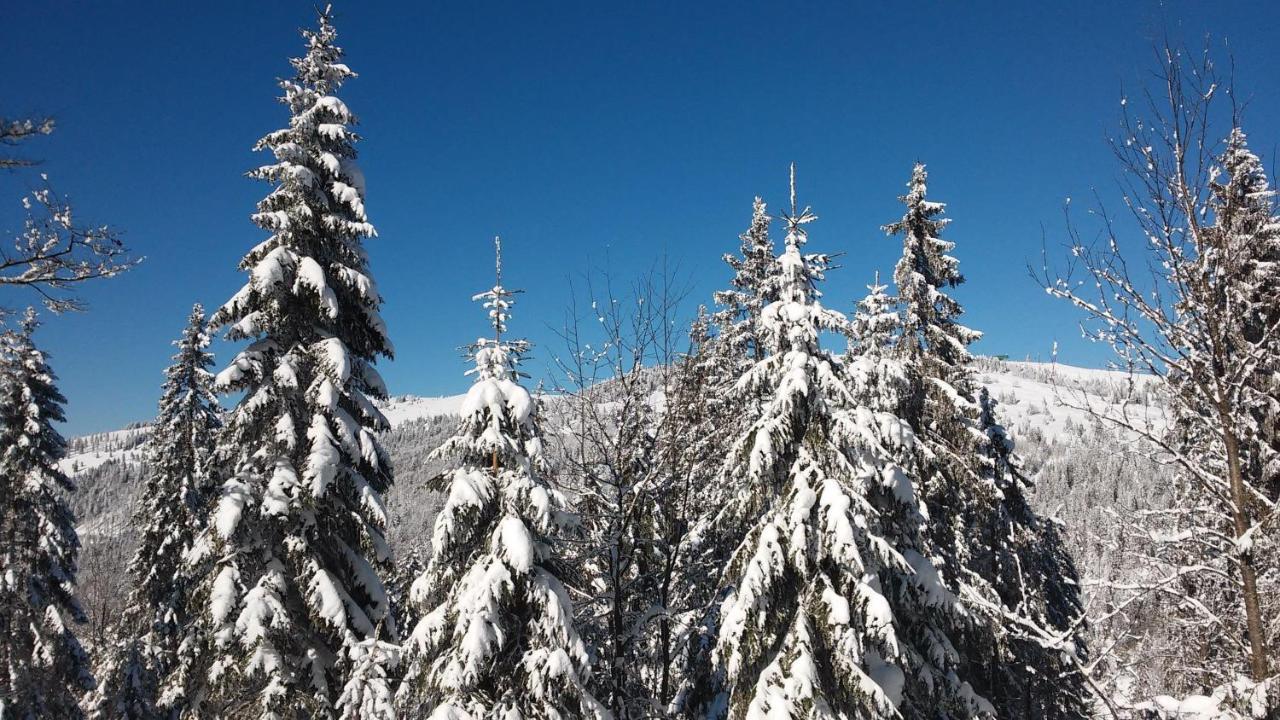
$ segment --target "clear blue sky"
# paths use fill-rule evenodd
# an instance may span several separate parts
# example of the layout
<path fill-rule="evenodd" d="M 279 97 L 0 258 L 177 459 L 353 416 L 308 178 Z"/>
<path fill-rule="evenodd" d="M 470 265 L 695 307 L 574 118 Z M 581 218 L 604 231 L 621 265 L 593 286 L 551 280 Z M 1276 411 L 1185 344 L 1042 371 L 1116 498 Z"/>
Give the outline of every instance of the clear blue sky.
<path fill-rule="evenodd" d="M 896 199 L 915 159 L 929 163 L 933 198 L 949 203 L 952 239 L 969 282 L 959 293 L 970 325 L 987 333 L 978 352 L 1046 357 L 1057 339 L 1062 362 L 1101 366 L 1106 352 L 1079 341 L 1072 310 L 1047 298 L 1025 274 L 1025 262 L 1038 259 L 1043 226 L 1052 246 L 1061 241 L 1063 198 L 1114 193 L 1115 169 L 1104 139 L 1117 122 L 1121 89 L 1136 87 L 1152 67 L 1152 46 L 1164 33 L 1196 43 L 1207 33 L 1231 40 L 1240 83 L 1253 97 L 1246 128 L 1270 167 L 1277 141 L 1280 3 L 1068 3 L 828 3 L 495 3 L 340 2 L 336 6 L 341 43 L 359 76 L 342 95 L 360 117 L 370 216 L 382 235 L 369 246 L 398 357 L 382 368 L 393 393 L 454 394 L 467 386 L 457 348 L 483 332 L 483 314 L 468 298 L 491 283 L 491 236 L 506 238 L 510 285 L 525 288 L 512 328 L 539 343 L 532 371 L 541 371 L 568 298 L 566 278 L 606 264 L 623 280 L 667 254 L 693 279 L 695 299 L 705 298 L 728 279 L 719 255 L 735 248 L 756 193 L 780 209 L 786 198 L 786 164 L 797 162 L 801 197 L 822 219 L 811 227 L 811 248 L 847 253 L 826 288 L 828 304 L 846 310 L 877 268 L 888 273 L 899 250 L 877 227 L 901 214 Z M 313 2 L 153 2 L 12 3 L 0 28 L 0 114 L 52 113 L 60 129 L 29 149 L 85 218 L 117 225 L 146 261 L 137 271 L 91 289 L 89 313 L 49 318 L 42 335 L 69 399 L 69 433 L 111 428 L 152 416 L 163 369 L 192 302 L 220 306 L 244 281 L 235 264 L 263 235 L 247 218 L 268 187 L 242 175 L 264 159 L 249 151 L 255 140 L 287 120 L 274 83 L 301 48 L 296 29 L 313 21 Z M 18 226 L 18 198 L 30 177 L 0 176 L 0 229 Z M 15 293 L 0 300 L 11 307 L 28 301 Z"/>

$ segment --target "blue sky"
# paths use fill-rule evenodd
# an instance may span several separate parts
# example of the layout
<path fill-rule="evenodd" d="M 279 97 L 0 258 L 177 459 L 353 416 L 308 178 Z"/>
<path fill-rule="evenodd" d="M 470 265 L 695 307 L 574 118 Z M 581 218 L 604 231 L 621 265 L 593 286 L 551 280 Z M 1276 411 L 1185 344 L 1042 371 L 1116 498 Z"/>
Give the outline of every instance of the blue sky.
<path fill-rule="evenodd" d="M 911 3 L 699 3 L 337 3 L 339 38 L 358 77 L 341 94 L 362 121 L 361 161 L 368 179 L 367 208 L 382 236 L 368 245 L 398 357 L 381 368 L 393 393 L 454 394 L 467 386 L 457 348 L 484 332 L 483 313 L 469 298 L 491 282 L 491 237 L 505 237 L 509 284 L 525 289 L 511 328 L 538 343 L 531 371 L 541 375 L 568 300 L 567 279 L 606 266 L 623 281 L 667 255 L 686 274 L 699 301 L 728 280 L 719 256 L 735 247 L 757 193 L 779 210 L 786 201 L 788 162 L 797 162 L 800 196 L 821 217 L 811 228 L 811 249 L 846 253 L 825 287 L 827 304 L 847 310 L 877 268 L 888 274 L 899 248 L 877 228 L 901 214 L 897 199 L 916 159 L 929 163 L 932 198 L 948 203 L 956 252 L 969 281 L 958 293 L 970 325 L 987 333 L 978 352 L 1046 358 L 1057 339 L 1060 361 L 1101 367 L 1107 352 L 1079 340 L 1072 309 L 1047 298 L 1025 273 L 1026 261 L 1038 261 L 1043 229 L 1053 250 L 1063 239 L 1062 200 L 1114 194 L 1116 171 L 1104 139 L 1117 122 L 1120 96 L 1147 78 L 1161 36 L 1198 43 L 1205 34 L 1230 40 L 1239 84 L 1253 98 L 1245 121 L 1255 147 L 1273 165 L 1280 95 L 1275 87 L 1277 3 Z M 247 218 L 268 187 L 242 176 L 264 160 L 249 150 L 257 138 L 287 121 L 274 84 L 301 47 L 296 28 L 313 21 L 312 2 L 20 3 L 6 10 L 0 34 L 0 114 L 53 113 L 60 130 L 28 149 L 85 218 L 116 225 L 146 262 L 134 272 L 90 289 L 88 313 L 50 318 L 41 334 L 69 399 L 69 433 L 106 429 L 152 416 L 164 365 L 192 302 L 220 306 L 244 281 L 236 266 L 241 254 L 264 237 Z M 0 175 L 0 228 L 12 230 L 29 176 Z M 0 301 L 13 307 L 29 300 L 10 290 Z"/>

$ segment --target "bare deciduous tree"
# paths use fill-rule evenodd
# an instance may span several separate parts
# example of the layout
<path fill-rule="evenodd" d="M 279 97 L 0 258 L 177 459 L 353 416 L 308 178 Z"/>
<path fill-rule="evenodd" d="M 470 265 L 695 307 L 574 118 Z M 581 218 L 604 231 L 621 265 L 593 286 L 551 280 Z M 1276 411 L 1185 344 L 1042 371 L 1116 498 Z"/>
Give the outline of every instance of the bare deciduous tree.
<path fill-rule="evenodd" d="M 1102 228 L 1098 242 L 1086 242 L 1068 217 L 1071 257 L 1064 269 L 1032 271 L 1050 295 L 1070 301 L 1086 316 L 1081 326 L 1086 338 L 1110 345 L 1124 369 L 1155 377 L 1168 401 L 1167 418 L 1130 410 L 1128 404 L 1087 407 L 1096 416 L 1152 447 L 1153 458 L 1173 470 L 1178 488 L 1174 507 L 1144 516 L 1153 522 L 1150 578 L 1125 584 L 1130 595 L 1162 595 L 1170 598 L 1170 622 L 1185 620 L 1183 631 L 1205 639 L 1203 650 L 1212 649 L 1219 681 L 1243 672 L 1260 682 L 1272 674 L 1268 650 L 1277 639 L 1263 618 L 1280 612 L 1278 568 L 1273 567 L 1277 507 L 1274 409 L 1280 401 L 1273 377 L 1280 340 L 1280 287 L 1274 261 L 1280 245 L 1266 180 L 1234 199 L 1222 179 L 1244 171 L 1233 169 L 1233 154 L 1244 150 L 1237 103 L 1229 84 L 1224 86 L 1207 50 L 1196 60 L 1167 47 L 1162 50 L 1157 81 L 1134 104 L 1125 99 L 1121 135 L 1111 142 L 1122 171 L 1121 189 L 1128 216 L 1114 217 L 1098 202 Z M 1242 224 L 1238 203 L 1248 200 L 1267 219 L 1255 227 Z M 1223 93 L 1231 100 L 1230 123 L 1220 117 Z"/>
<path fill-rule="evenodd" d="M 84 282 L 117 275 L 135 266 L 141 260 L 131 257 L 117 230 L 105 225 L 86 225 L 76 220 L 70 203 L 53 189 L 46 174 L 40 173 L 40 185 L 21 198 L 25 215 L 22 230 L 16 233 L 11 246 L 0 251 L 0 285 L 27 288 L 36 292 L 47 308 L 54 312 L 81 310 L 85 307 L 75 290 Z M 0 147 L 15 147 L 35 137 L 52 133 L 55 124 L 51 118 L 0 119 Z M 0 157 L 0 169 L 24 168 L 35 164 L 34 160 L 6 154 Z"/>
<path fill-rule="evenodd" d="M 681 658 L 684 621 L 693 608 L 683 606 L 679 562 L 693 511 L 686 477 L 672 451 L 684 419 L 673 407 L 688 324 L 677 320 L 685 291 L 665 266 L 649 272 L 624 291 L 614 287 L 607 273 L 599 285 L 588 278 L 583 308 L 576 292 L 561 334 L 566 353 L 555 359 L 558 392 L 567 397 L 557 405 L 561 416 L 553 441 L 559 479 L 581 513 L 585 534 L 573 550 L 578 572 L 575 606 L 601 655 L 597 696 L 609 705 L 615 719 L 662 716 L 677 686 L 673 667 Z"/>

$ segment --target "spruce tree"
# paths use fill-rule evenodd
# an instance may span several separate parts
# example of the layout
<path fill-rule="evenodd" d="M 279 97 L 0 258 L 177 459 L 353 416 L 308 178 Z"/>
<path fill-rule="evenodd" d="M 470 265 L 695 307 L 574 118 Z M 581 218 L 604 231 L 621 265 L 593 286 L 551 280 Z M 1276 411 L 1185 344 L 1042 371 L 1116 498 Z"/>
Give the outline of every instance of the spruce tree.
<path fill-rule="evenodd" d="M 377 678 L 367 663 L 386 654 L 370 651 L 369 641 L 396 642 L 398 635 L 381 575 L 389 571 L 390 551 L 385 538 L 386 517 L 382 497 L 392 483 L 391 467 L 377 435 L 389 425 L 372 400 L 386 397 L 386 387 L 372 363 L 393 353 L 379 310 L 381 299 L 370 273 L 363 241 L 376 234 L 366 215 L 363 177 L 356 164 L 355 116 L 334 93 L 354 74 L 342 61 L 329 7 L 323 10 L 316 30 L 303 30 L 307 54 L 292 61 L 294 77 L 280 82 L 291 116 L 289 126 L 266 135 L 255 148 L 270 151 L 276 160 L 250 174 L 274 186 L 251 219 L 270 235 L 240 261 L 249 282 L 212 317 L 211 325 L 249 343 L 215 379 L 220 391 L 243 393 L 220 435 L 217 464 L 226 470 L 206 538 L 198 543 L 191 562 L 214 562 L 200 590 L 206 606 L 211 713 L 287 718 L 333 717 L 348 681 Z"/>
<path fill-rule="evenodd" d="M 78 703 L 82 693 L 95 687 L 89 660 L 76 635 L 75 626 L 87 620 L 75 596 L 79 541 L 66 495 L 75 489 L 74 483 L 57 465 L 65 453 L 65 441 L 53 425 L 64 420 L 64 400 L 44 354 L 35 346 L 32 335 L 38 325 L 34 311 L 28 310 L 19 329 L 4 332 L 0 349 L 0 583 L 0 717 L 27 720 L 83 717 Z"/>
<path fill-rule="evenodd" d="M 1210 184 L 1214 227 L 1210 232 L 1215 250 L 1200 264 L 1221 267 L 1219 271 L 1234 281 L 1223 285 L 1231 297 L 1233 342 L 1246 357 L 1258 358 L 1244 384 L 1245 404 L 1251 408 L 1241 425 L 1247 429 L 1245 473 L 1273 504 L 1280 499 L 1280 217 L 1276 214 L 1275 197 L 1260 159 L 1249 149 L 1245 133 L 1239 127 L 1232 129 L 1217 165 L 1216 180 Z"/>
<path fill-rule="evenodd" d="M 902 320 L 896 309 L 896 299 L 884 293 L 888 286 L 881 284 L 878 271 L 873 282 L 867 286 L 868 294 L 859 302 L 850 326 L 848 350 L 844 360 L 857 370 L 852 376 L 865 382 L 860 392 L 871 399 L 871 407 L 880 411 L 896 412 L 900 406 L 907 382 L 903 365 L 896 356 L 895 347 L 902 330 Z"/>
<path fill-rule="evenodd" d="M 211 493 L 211 464 L 215 434 L 221 423 L 220 411 L 212 386 L 210 341 L 202 305 L 194 305 L 181 338 L 173 343 L 179 349 L 165 375 L 158 415 L 151 427 L 147 450 L 147 479 L 133 518 L 140 542 L 129 565 L 132 587 L 123 618 L 116 627 L 116 643 L 106 655 L 99 688 L 89 702 L 92 717 L 118 719 L 176 718 L 182 713 L 192 676 L 190 647 L 184 647 L 200 612 L 192 606 L 195 579 L 185 559 L 207 517 L 207 506 Z"/>
<path fill-rule="evenodd" d="M 903 365 L 899 411 L 916 435 L 922 495 L 927 509 L 929 546 L 944 582 L 970 608 L 970 622 L 955 635 L 965 675 L 1002 717 L 1076 718 L 1083 708 L 1083 679 L 1077 670 L 1083 651 L 1079 618 L 1082 611 L 1075 571 L 1055 525 L 1038 518 L 1026 500 L 1028 484 L 1016 467 L 1011 444 L 994 417 L 994 403 L 979 398 L 971 371 L 972 356 L 967 347 L 982 336 L 959 322 L 963 307 L 946 292 L 964 282 L 951 243 L 940 236 L 950 221 L 942 216 L 946 205 L 928 200 L 925 165 L 916 163 L 902 201 L 907 208 L 902 219 L 883 228 L 888 234 L 902 236 L 903 252 L 894 273 L 903 320 L 894 350 Z M 1038 631 L 1027 634 L 1028 622 Z"/>
<path fill-rule="evenodd" d="M 525 340 L 503 340 L 515 293 L 502 286 L 500 248 L 497 281 L 492 289 L 476 296 L 488 311 L 494 334 L 471 345 L 475 380 L 462 405 L 459 429 L 436 453 L 437 457 L 455 457 L 458 465 L 433 480 L 447 498 L 435 522 L 430 563 L 411 588 L 412 599 L 422 613 L 407 642 L 407 674 L 399 696 L 404 712 L 417 716 L 446 719 L 517 718 L 534 719 L 607 717 L 608 713 L 586 688 L 589 657 L 573 624 L 572 603 L 559 577 L 562 572 L 556 542 L 566 519 L 563 497 L 542 478 L 545 471 L 536 400 L 520 383 L 519 362 L 530 346 Z"/>
<path fill-rule="evenodd" d="M 890 355 L 901 328 L 901 318 L 895 310 L 896 299 L 886 294 L 887 285 L 881 283 L 878 271 L 873 282 L 867 286 L 868 293 L 858 304 L 851 327 L 849 355 L 870 355 L 879 357 Z"/>
<path fill-rule="evenodd" d="M 715 292 L 713 296 L 717 309 L 712 313 L 701 307 L 691 329 L 692 350 L 682 375 L 696 383 L 697 398 L 686 398 L 683 402 L 699 405 L 702 427 L 696 441 L 685 445 L 688 463 L 704 467 L 707 453 L 717 454 L 750 424 L 758 411 L 759 399 L 735 392 L 734 387 L 741 376 L 768 353 L 761 322 L 762 310 L 777 299 L 779 290 L 779 267 L 769 229 L 773 218 L 768 215 L 766 203 L 756 196 L 749 229 L 740 235 L 740 257 L 728 252 L 722 258 L 734 271 L 729 289 Z M 734 489 L 720 485 L 717 478 L 718 466 L 707 471 L 694 489 L 702 510 L 701 516 L 694 523 L 686 564 L 706 566 L 713 575 L 706 580 L 714 582 L 714 575 L 727 559 L 725 548 L 716 536 L 718 529 L 713 519 Z"/>
<path fill-rule="evenodd" d="M 911 476 L 912 432 L 899 417 L 870 409 L 856 398 L 842 363 L 818 343 L 820 331 L 848 331 L 843 316 L 820 305 L 815 265 L 801 255 L 812 213 L 796 210 L 793 168 L 792 207 L 780 269 L 779 299 L 765 308 L 761 317 L 769 353 L 740 380 L 738 388 L 764 392 L 763 413 L 733 446 L 723 471 L 740 489 L 731 506 L 759 508 L 758 514 L 737 509 L 730 516 L 760 518 L 746 526 L 722 580 L 729 593 L 722 606 L 715 658 L 722 697 L 705 712 L 712 717 L 972 717 L 989 708 L 956 673 L 959 657 L 947 633 L 961 611 L 957 598 L 940 583 L 919 531 L 924 519 Z"/>
<path fill-rule="evenodd" d="M 740 235 L 740 256 L 725 253 L 723 260 L 734 272 L 730 289 L 716 292 L 713 299 L 720 308 L 714 316 L 719 329 L 718 343 L 742 357 L 742 364 L 763 359 L 766 350 L 760 327 L 760 315 L 763 308 L 778 297 L 774 243 L 768 234 L 772 218 L 768 215 L 766 203 L 758 196 L 753 203 L 752 219 L 746 232 Z"/>

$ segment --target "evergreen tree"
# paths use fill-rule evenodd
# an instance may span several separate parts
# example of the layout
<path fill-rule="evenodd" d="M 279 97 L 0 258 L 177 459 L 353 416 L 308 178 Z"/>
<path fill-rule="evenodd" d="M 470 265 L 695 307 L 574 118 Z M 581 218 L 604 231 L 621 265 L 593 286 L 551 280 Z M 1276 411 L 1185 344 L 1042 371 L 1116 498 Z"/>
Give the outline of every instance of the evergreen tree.
<path fill-rule="evenodd" d="M 32 334 L 38 325 L 34 312 L 29 309 L 19 329 L 4 332 L 0 349 L 0 717 L 27 720 L 83 717 L 78 704 L 82 692 L 95 687 L 88 658 L 75 634 L 75 626 L 86 621 L 75 593 L 79 541 L 66 495 L 76 488 L 57 463 L 65 455 L 65 441 L 52 424 L 65 420 L 62 407 L 65 402 L 44 354 L 34 344 Z"/>
<path fill-rule="evenodd" d="M 916 428 L 928 427 L 935 418 L 949 419 L 960 415 L 953 401 L 956 394 L 965 394 L 969 389 L 967 365 L 972 359 L 967 347 L 982 335 L 960 324 L 961 306 L 945 292 L 963 283 L 956 259 L 948 254 L 955 245 L 939 236 L 950 220 L 941 217 L 946 205 L 926 200 L 927 174 L 924 164 L 916 163 L 909 184 L 909 193 L 899 198 L 907 208 L 903 218 L 884 227 L 885 233 L 902 236 L 903 253 L 895 268 L 894 278 L 902 311 L 902 334 L 897 343 L 898 353 L 912 377 L 911 394 L 905 399 L 902 416 Z"/>
<path fill-rule="evenodd" d="M 476 718 L 533 719 L 607 717 L 608 713 L 587 689 L 588 659 L 586 648 L 573 625 L 572 603 L 561 581 L 555 541 L 566 520 L 563 497 L 543 480 L 545 469 L 535 398 L 519 384 L 519 362 L 530 346 L 523 340 L 503 340 L 515 293 L 502 287 L 500 253 L 497 284 L 489 291 L 475 296 L 488 309 L 495 337 L 479 339 L 471 348 L 476 379 L 463 404 L 458 432 L 435 453 L 457 458 L 459 465 L 434 480 L 447 499 L 434 525 L 431 559 L 424 573 L 415 581 L 410 595 L 423 615 L 407 641 L 407 675 L 398 697 L 405 712 L 440 719 Z"/>
<path fill-rule="evenodd" d="M 408 629 L 415 627 L 420 619 L 418 608 L 410 599 L 410 590 L 413 582 L 425 571 L 426 563 L 423 557 L 425 550 L 416 545 L 410 547 L 407 552 L 400 550 L 397 554 L 394 571 L 387 582 L 388 593 L 393 603 L 392 612 L 396 620 L 397 627 Z M 398 465 L 400 472 L 404 472 L 404 465 Z M 435 447 L 436 443 L 432 443 L 431 450 Z"/>
<path fill-rule="evenodd" d="M 849 354 L 883 356 L 890 355 L 902 326 L 901 320 L 895 309 L 896 299 L 884 293 L 888 286 L 881 283 L 878 271 L 873 282 L 867 286 L 868 293 L 858 304 L 851 327 Z"/>
<path fill-rule="evenodd" d="M 1275 192 L 1271 189 L 1261 161 L 1248 147 L 1246 134 L 1239 127 L 1232 129 L 1218 163 L 1218 181 L 1212 182 L 1210 203 L 1214 217 L 1213 250 L 1205 260 L 1210 267 L 1221 263 L 1220 271 L 1235 281 L 1223 285 L 1232 298 L 1233 342 L 1246 357 L 1257 358 L 1245 381 L 1244 404 L 1251 409 L 1241 424 L 1249 435 L 1244 445 L 1246 474 L 1273 504 L 1280 499 L 1280 332 L 1280 221 L 1275 208 Z"/>
<path fill-rule="evenodd" d="M 746 368 L 745 363 L 762 359 L 766 351 L 760 329 L 760 314 L 765 306 L 777 299 L 778 292 L 774 244 L 769 235 L 770 218 L 765 202 L 759 197 L 755 197 L 752 216 L 748 230 L 740 235 L 740 256 L 725 254 L 723 259 L 734 271 L 730 289 L 715 293 L 714 299 L 720 309 L 716 314 L 715 321 L 720 331 L 718 342 L 742 358 L 741 370 Z"/>
<path fill-rule="evenodd" d="M 808 236 L 804 226 L 815 218 L 808 210 L 796 211 L 793 168 L 792 203 L 784 252 L 778 259 L 781 280 L 779 299 L 764 309 L 762 320 L 769 353 L 738 382 L 743 390 L 761 389 L 767 399 L 760 417 L 733 446 L 723 472 L 741 488 L 730 505 L 761 508 L 758 514 L 736 509 L 730 516 L 760 518 L 746 526 L 722 580 L 730 592 L 722 607 L 715 659 L 723 695 L 706 713 L 713 717 L 969 717 L 989 708 L 955 672 L 959 658 L 947 634 L 961 610 L 957 599 L 940 582 L 919 532 L 923 519 L 911 476 L 912 432 L 899 417 L 867 408 L 854 395 L 841 362 L 818 344 L 820 330 L 848 331 L 843 316 L 820 305 L 814 267 L 800 252 Z"/>
<path fill-rule="evenodd" d="M 961 651 L 963 674 L 992 702 L 999 717 L 1078 718 L 1084 703 L 1083 678 L 1077 670 L 1083 651 L 1079 622 L 1081 607 L 1075 571 L 1055 526 L 1036 517 L 1025 498 L 1027 486 L 1014 461 L 1011 443 L 994 418 L 994 402 L 980 400 L 972 376 L 969 346 L 982 335 L 960 324 L 961 305 L 945 291 L 963 283 L 951 242 L 939 237 L 950 220 L 941 217 L 945 205 L 927 200 L 927 175 L 924 165 L 916 163 L 903 202 L 907 209 L 902 219 L 883 228 L 890 235 L 902 235 L 903 253 L 894 273 L 904 323 L 894 348 L 903 365 L 899 411 L 916 435 L 922 494 L 927 508 L 930 552 L 936 556 L 944 583 L 970 607 L 971 621 L 954 637 Z"/>
<path fill-rule="evenodd" d="M 295 77 L 280 82 L 291 117 L 288 127 L 268 134 L 255 147 L 273 152 L 276 160 L 250 174 L 275 186 L 251 217 L 270 236 L 246 255 L 240 264 L 249 282 L 212 317 L 211 327 L 227 328 L 228 339 L 251 341 L 215 379 L 219 390 L 243 393 L 219 437 L 218 464 L 227 470 L 208 532 L 192 552 L 191 562 L 214 562 L 200 591 L 207 608 L 211 713 L 287 718 L 332 717 L 355 668 L 385 654 L 370 651 L 368 640 L 396 641 L 398 635 L 382 579 L 391 564 L 382 497 L 392 483 L 391 467 L 376 434 L 389 426 L 371 400 L 387 396 L 384 384 L 372 363 L 393 353 L 379 311 L 381 300 L 369 271 L 363 240 L 376 234 L 365 214 L 364 182 L 355 161 L 355 117 L 334 93 L 353 73 L 341 60 L 330 9 L 320 12 L 318 30 L 303 30 L 308 52 L 292 61 Z M 366 668 L 357 677 L 369 680 L 378 674 Z"/>
<path fill-rule="evenodd" d="M 140 719 L 177 717 L 183 710 L 185 696 L 192 679 L 190 648 L 183 647 L 199 614 L 191 604 L 195 580 L 184 560 L 205 520 L 211 492 L 211 458 L 214 448 L 214 434 L 220 426 L 220 411 L 212 387 L 210 343 L 203 307 L 197 303 L 192 310 L 181 338 L 173 344 L 179 349 L 165 375 L 158 415 L 151 428 L 147 452 L 147 479 L 133 518 L 140 541 L 128 569 L 133 583 L 123 618 L 116 627 L 116 644 L 104 659 L 101 685 L 89 703 L 94 717 Z"/>
<path fill-rule="evenodd" d="M 859 389 L 861 395 L 870 399 L 872 409 L 895 413 L 901 404 L 907 382 L 903 365 L 896 356 L 896 344 L 902 329 L 901 318 L 895 308 L 896 299 L 884 293 L 888 286 L 881 284 L 878 271 L 873 282 L 868 287 L 868 293 L 858 304 L 853 320 L 850 324 L 849 345 L 845 359 L 856 371 L 851 376 L 864 382 Z"/>

